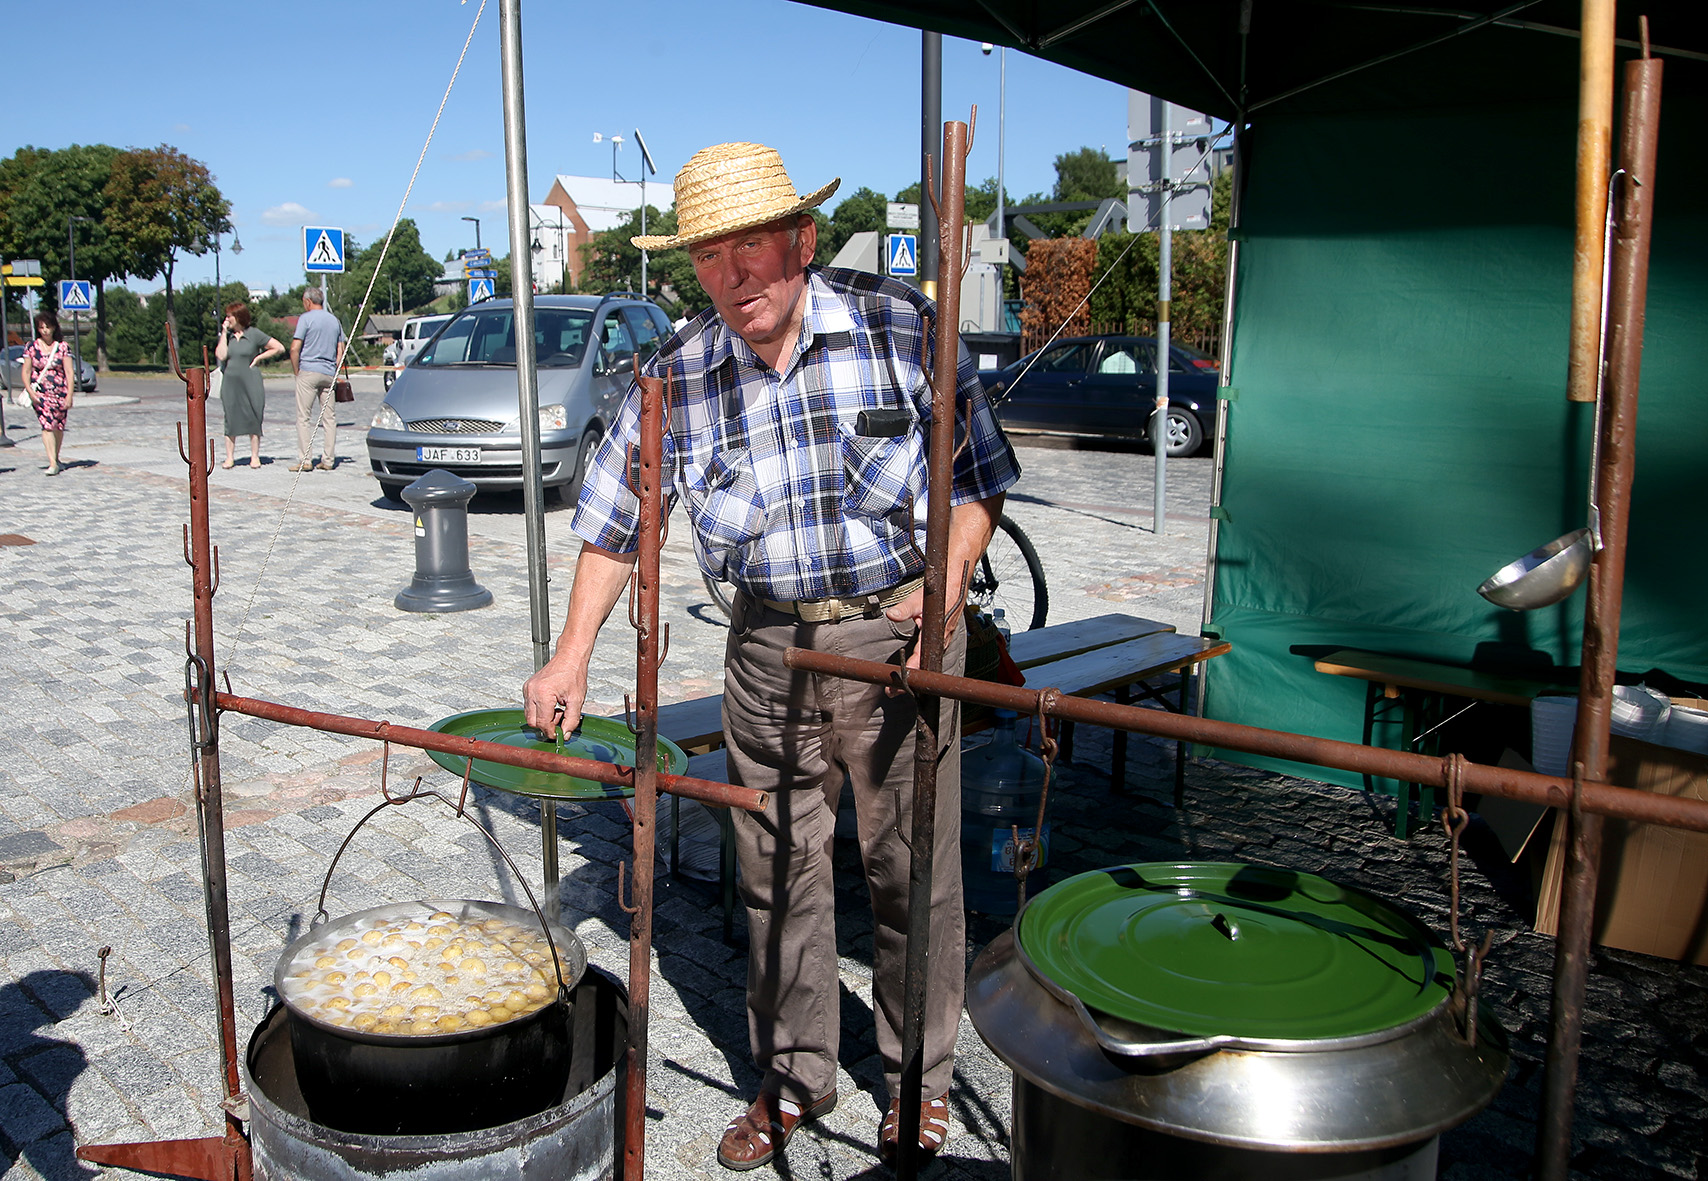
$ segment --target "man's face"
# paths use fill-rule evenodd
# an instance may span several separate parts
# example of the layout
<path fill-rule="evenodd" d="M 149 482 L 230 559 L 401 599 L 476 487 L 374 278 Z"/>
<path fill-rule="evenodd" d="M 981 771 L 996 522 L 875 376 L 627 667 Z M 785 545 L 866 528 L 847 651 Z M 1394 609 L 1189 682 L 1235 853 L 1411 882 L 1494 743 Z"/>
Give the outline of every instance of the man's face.
<path fill-rule="evenodd" d="M 696 275 L 724 322 L 754 348 L 791 338 L 803 314 L 800 304 L 805 288 L 805 267 L 811 262 L 816 245 L 816 225 L 810 217 L 801 219 L 797 244 L 791 247 L 788 221 L 773 222 L 699 243 L 689 248 Z"/>

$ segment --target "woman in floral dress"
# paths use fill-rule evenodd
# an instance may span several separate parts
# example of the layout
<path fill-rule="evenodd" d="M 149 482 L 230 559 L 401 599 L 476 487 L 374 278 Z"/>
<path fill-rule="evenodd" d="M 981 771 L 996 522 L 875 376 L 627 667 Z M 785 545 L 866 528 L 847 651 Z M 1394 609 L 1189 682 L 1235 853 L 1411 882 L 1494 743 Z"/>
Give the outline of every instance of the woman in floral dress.
<path fill-rule="evenodd" d="M 71 351 L 64 341 L 56 314 L 43 310 L 33 318 L 37 336 L 22 354 L 23 380 L 40 423 L 48 464 L 46 475 L 53 476 L 60 472 L 61 442 L 74 396 L 75 384 Z"/>

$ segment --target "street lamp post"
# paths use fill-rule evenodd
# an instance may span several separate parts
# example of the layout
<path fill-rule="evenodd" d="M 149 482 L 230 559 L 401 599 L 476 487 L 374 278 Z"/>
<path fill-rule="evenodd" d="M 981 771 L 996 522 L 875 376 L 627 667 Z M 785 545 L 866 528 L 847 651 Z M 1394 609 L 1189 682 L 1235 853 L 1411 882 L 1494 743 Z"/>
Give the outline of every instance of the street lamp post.
<path fill-rule="evenodd" d="M 999 114 L 996 210 L 996 237 L 1006 239 L 1004 170 L 1006 86 L 1006 46 L 1002 46 L 999 55 Z M 1006 331 L 1007 325 L 1003 278 L 1006 267 L 1005 261 L 999 266 L 998 315 L 999 331 Z M 988 57 L 996 47 L 991 43 L 982 43 L 981 50 Z"/>
<path fill-rule="evenodd" d="M 481 249 L 480 218 L 471 216 L 463 216 L 461 220 L 473 222 L 475 227 L 476 247 L 477 251 Z"/>
<path fill-rule="evenodd" d="M 647 209 L 646 186 L 648 173 L 657 174 L 649 151 L 640 132 L 637 127 L 634 131 L 635 141 L 641 151 L 642 161 L 639 181 L 630 181 L 620 175 L 617 165 L 617 153 L 624 139 L 620 134 L 609 136 L 613 147 L 613 180 L 617 183 L 639 183 L 641 190 L 641 236 L 647 236 Z M 648 270 L 648 253 L 643 247 L 641 254 L 640 289 L 643 296 L 647 294 Z M 595 143 L 602 142 L 603 134 L 595 132 L 593 138 Z"/>

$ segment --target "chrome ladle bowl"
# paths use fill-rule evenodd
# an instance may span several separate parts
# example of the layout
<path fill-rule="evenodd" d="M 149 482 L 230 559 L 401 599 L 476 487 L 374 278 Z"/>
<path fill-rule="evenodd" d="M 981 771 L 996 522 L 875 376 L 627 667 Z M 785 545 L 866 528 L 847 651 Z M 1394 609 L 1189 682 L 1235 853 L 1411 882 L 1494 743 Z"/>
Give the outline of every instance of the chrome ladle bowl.
<path fill-rule="evenodd" d="M 1584 527 L 1562 536 L 1502 567 L 1478 587 L 1478 594 L 1498 606 L 1514 610 L 1530 610 L 1553 605 L 1570 596 L 1587 574 L 1596 549 L 1591 529 Z"/>

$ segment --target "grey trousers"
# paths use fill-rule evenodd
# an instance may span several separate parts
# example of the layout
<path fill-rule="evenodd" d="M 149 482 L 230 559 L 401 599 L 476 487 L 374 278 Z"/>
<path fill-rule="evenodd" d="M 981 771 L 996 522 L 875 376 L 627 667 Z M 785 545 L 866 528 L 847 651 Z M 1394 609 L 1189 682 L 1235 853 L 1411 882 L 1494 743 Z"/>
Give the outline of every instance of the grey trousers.
<path fill-rule="evenodd" d="M 336 406 L 333 390 L 334 376 L 301 369 L 296 376 L 295 389 L 297 412 L 298 462 L 303 463 L 309 462 L 316 402 L 320 403 L 321 420 L 324 437 L 322 460 L 329 463 L 335 456 Z"/>
<path fill-rule="evenodd" d="M 765 1077 L 762 1088 L 807 1104 L 835 1086 L 839 1043 L 840 994 L 831 857 L 837 807 L 845 779 L 853 785 L 859 846 L 874 913 L 873 985 L 877 1039 L 891 1096 L 899 1094 L 917 706 L 911 695 L 887 697 L 882 686 L 788 670 L 781 659 L 789 646 L 882 662 L 911 647 L 914 625 L 878 616 L 811 625 L 738 594 L 727 647 L 723 720 L 730 782 L 772 793 L 765 813 L 732 812 L 751 939 L 747 995 L 751 1050 Z M 939 737 L 934 870 L 924 1054 L 924 1096 L 932 1098 L 949 1090 L 965 981 L 965 934 L 959 840 L 960 806 L 959 706 L 944 699 Z M 943 663 L 945 671 L 960 674 L 965 662 L 965 632 L 958 630 Z"/>

